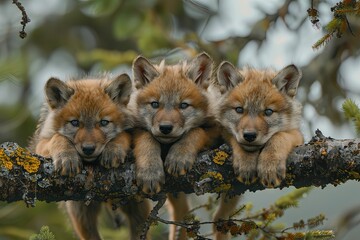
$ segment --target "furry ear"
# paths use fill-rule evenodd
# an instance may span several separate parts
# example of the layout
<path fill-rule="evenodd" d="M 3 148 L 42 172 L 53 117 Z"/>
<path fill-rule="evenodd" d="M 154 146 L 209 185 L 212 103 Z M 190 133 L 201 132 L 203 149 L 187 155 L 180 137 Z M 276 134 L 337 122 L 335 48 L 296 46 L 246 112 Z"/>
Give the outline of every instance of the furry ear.
<path fill-rule="evenodd" d="M 224 61 L 220 64 L 220 65 L 218 69 L 217 74 L 218 83 L 226 89 L 227 91 L 233 88 L 245 79 L 243 77 L 239 72 L 230 62 Z"/>
<path fill-rule="evenodd" d="M 193 80 L 197 85 L 205 87 L 208 87 L 210 80 L 212 72 L 213 66 L 213 62 L 209 55 L 207 53 L 203 52 L 195 57 L 196 58 L 191 61 L 189 68 L 186 73 L 186 76 Z"/>
<path fill-rule="evenodd" d="M 273 79 L 272 82 L 280 91 L 286 93 L 288 96 L 293 97 L 296 95 L 298 85 L 302 76 L 302 74 L 300 70 L 294 65 L 289 65 L 281 70 Z"/>
<path fill-rule="evenodd" d="M 105 91 L 115 103 L 124 104 L 126 105 L 128 103 L 130 94 L 131 94 L 132 89 L 132 85 L 130 77 L 126 74 L 121 74 L 113 80 L 111 82 L 105 89 Z"/>
<path fill-rule="evenodd" d="M 134 60 L 133 65 L 133 71 L 134 81 L 137 88 L 140 87 L 147 85 L 149 83 L 155 78 L 159 76 L 159 73 L 151 63 L 145 58 L 141 56 L 139 56 Z"/>
<path fill-rule="evenodd" d="M 45 86 L 45 92 L 48 104 L 53 109 L 57 109 L 63 107 L 74 93 L 74 89 L 73 89 L 67 85 L 62 81 L 56 78 L 50 78 L 47 82 Z"/>

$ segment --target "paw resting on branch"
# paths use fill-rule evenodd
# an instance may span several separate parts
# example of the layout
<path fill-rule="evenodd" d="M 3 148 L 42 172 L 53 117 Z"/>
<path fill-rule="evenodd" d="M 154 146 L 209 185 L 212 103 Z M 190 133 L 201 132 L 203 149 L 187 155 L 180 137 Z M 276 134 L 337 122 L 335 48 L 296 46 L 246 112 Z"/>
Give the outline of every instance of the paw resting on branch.
<path fill-rule="evenodd" d="M 35 200 L 45 201 L 49 202 L 67 200 L 104 201 L 108 199 L 116 198 L 125 202 L 133 198 L 150 197 L 156 201 L 157 195 L 145 197 L 136 184 L 134 158 L 130 153 L 123 165 L 116 169 L 107 169 L 98 165 L 85 165 L 82 172 L 73 177 L 64 177 L 55 172 L 51 159 L 41 157 L 30 152 L 14 143 L 6 142 L 0 146 L 0 200 L 10 202 L 24 200 L 29 206 L 34 205 Z M 360 180 L 360 139 L 339 140 L 325 137 L 318 131 L 310 142 L 304 145 L 296 147 L 290 155 L 287 162 L 287 172 L 285 180 L 281 183 L 280 188 L 291 186 L 299 187 L 310 186 L 319 186 L 324 187 L 328 184 L 338 185 L 352 179 Z M 226 192 L 231 195 L 243 194 L 246 190 L 255 191 L 264 189 L 263 185 L 257 182 L 247 185 L 241 183 L 236 180 L 231 163 L 232 157 L 231 149 L 226 143 L 217 148 L 202 152 L 197 158 L 192 170 L 185 175 L 176 178 L 167 175 L 162 193 L 175 192 L 195 193 L 199 195 L 206 193 L 217 193 Z"/>

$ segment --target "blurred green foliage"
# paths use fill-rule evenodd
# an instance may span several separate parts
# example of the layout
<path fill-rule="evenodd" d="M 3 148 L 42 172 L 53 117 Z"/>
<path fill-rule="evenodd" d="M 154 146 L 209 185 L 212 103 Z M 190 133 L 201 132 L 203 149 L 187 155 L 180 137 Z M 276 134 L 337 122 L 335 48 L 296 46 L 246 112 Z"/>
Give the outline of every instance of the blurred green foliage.
<path fill-rule="evenodd" d="M 48 226 L 43 226 L 42 228 L 41 226 L 40 232 L 37 234 L 32 235 L 29 240 L 54 240 L 56 239 L 54 235 L 50 230 Z"/>
<path fill-rule="evenodd" d="M 351 99 L 347 99 L 343 104 L 342 107 L 346 118 L 353 121 L 358 135 L 359 133 L 360 135 L 360 109 L 358 105 Z"/>
<path fill-rule="evenodd" d="M 54 203 L 36 202 L 36 207 L 31 208 L 27 208 L 24 202 L 18 202 L 14 203 L 0 203 L 0 239 L 22 240 L 31 238 L 39 240 L 43 238 L 33 238 L 36 237 L 41 237 L 41 232 L 46 233 L 47 229 L 40 230 L 47 225 L 51 232 L 55 237 L 55 239 L 76 239 L 72 229 L 70 225 L 70 221 L 58 204 Z M 100 231 L 104 239 L 114 240 L 117 239 L 128 239 L 128 233 L 127 228 L 123 226 L 119 228 L 116 228 L 110 217 L 106 213 L 106 211 L 102 211 L 99 221 Z M 152 230 L 154 239 L 166 239 L 164 234 L 165 228 L 163 225 L 159 225 Z"/>
<path fill-rule="evenodd" d="M 0 208 L 0 239 L 11 239 L 18 240 L 29 239 L 29 237 L 39 231 L 43 225 L 51 226 L 51 231 L 57 236 L 63 236 L 63 239 L 71 239 L 72 235 L 71 230 L 64 224 L 66 219 L 62 215 L 58 214 L 54 214 L 58 209 L 57 205 L 53 203 L 49 203 L 37 202 L 35 208 L 26 208 L 25 204 L 21 202 L 14 203 L 1 203 Z M 57 239 L 61 239 L 60 237 Z"/>

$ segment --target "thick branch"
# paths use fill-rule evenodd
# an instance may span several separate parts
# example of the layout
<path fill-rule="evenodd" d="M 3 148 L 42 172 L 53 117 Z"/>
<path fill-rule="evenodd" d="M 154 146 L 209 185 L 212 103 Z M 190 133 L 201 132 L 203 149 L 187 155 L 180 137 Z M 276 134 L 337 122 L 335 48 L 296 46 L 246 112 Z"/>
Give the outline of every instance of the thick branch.
<path fill-rule="evenodd" d="M 133 197 L 139 197 L 140 193 L 135 181 L 134 160 L 130 155 L 125 164 L 118 169 L 108 169 L 95 165 L 87 165 L 81 173 L 72 178 L 59 176 L 54 170 L 51 160 L 35 155 L 14 143 L 7 142 L 1 145 L 0 150 L 0 200 L 9 202 L 24 200 L 28 205 L 33 205 L 35 199 L 49 202 L 67 200 L 103 201 L 110 198 L 117 198 L 126 201 Z M 288 159 L 286 179 L 282 183 L 281 188 L 290 186 L 301 187 L 313 185 L 323 187 L 329 184 L 337 185 L 351 179 L 360 179 L 360 139 L 340 140 L 323 137 L 319 130 L 316 136 L 308 143 L 294 149 Z M 217 148 L 200 153 L 193 168 L 187 175 L 177 178 L 167 176 L 163 192 L 181 192 L 203 194 L 209 192 L 214 193 L 227 192 L 231 194 L 241 194 L 247 190 L 255 191 L 265 188 L 259 184 L 245 185 L 238 182 L 235 178 L 231 163 L 231 149 L 226 143 Z M 158 196 L 152 196 L 154 200 Z"/>

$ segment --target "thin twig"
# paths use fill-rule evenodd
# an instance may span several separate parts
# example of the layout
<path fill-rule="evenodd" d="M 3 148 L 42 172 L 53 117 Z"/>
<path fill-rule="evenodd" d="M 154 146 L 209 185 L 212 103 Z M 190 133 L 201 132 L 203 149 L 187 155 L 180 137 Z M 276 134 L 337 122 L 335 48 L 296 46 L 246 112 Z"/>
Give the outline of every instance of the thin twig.
<path fill-rule="evenodd" d="M 200 209 L 203 208 L 209 208 L 210 205 L 207 203 L 205 204 L 200 205 L 196 207 L 195 207 L 188 211 L 188 214 L 195 212 L 195 211 Z"/>
<path fill-rule="evenodd" d="M 166 195 L 167 194 L 161 194 L 163 195 L 159 196 L 159 199 L 157 203 L 154 207 L 150 213 L 149 217 L 147 219 L 144 224 L 142 233 L 140 237 L 141 240 L 146 240 L 147 233 L 150 227 L 150 226 L 155 219 L 156 221 L 158 217 L 157 216 L 160 209 L 165 203 L 167 198 Z"/>
<path fill-rule="evenodd" d="M 238 214 L 246 208 L 246 205 L 244 205 L 241 207 L 232 214 L 228 217 L 231 218 L 232 218 Z"/>
<path fill-rule="evenodd" d="M 18 0 L 13 0 L 12 3 L 16 5 L 19 10 L 20 10 L 22 15 L 22 19 L 20 23 L 22 25 L 22 29 L 19 33 L 20 38 L 24 39 L 27 35 L 26 31 L 25 33 L 25 29 L 26 25 L 30 22 L 30 19 L 27 14 L 26 10 Z"/>

